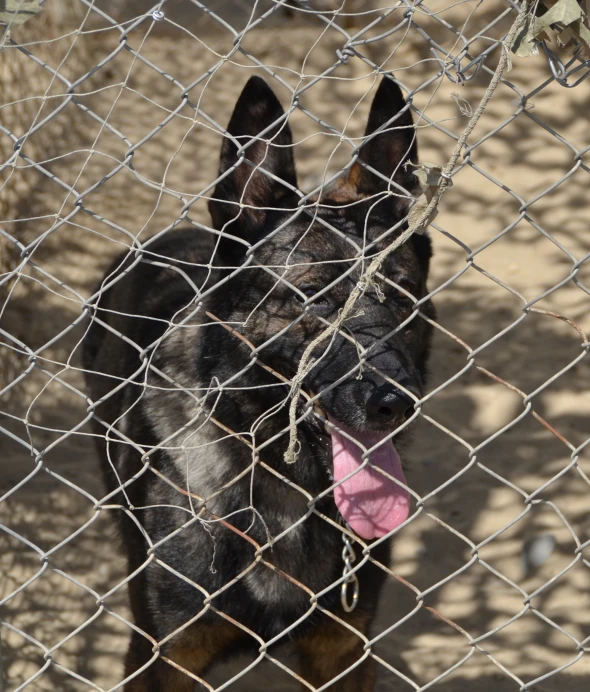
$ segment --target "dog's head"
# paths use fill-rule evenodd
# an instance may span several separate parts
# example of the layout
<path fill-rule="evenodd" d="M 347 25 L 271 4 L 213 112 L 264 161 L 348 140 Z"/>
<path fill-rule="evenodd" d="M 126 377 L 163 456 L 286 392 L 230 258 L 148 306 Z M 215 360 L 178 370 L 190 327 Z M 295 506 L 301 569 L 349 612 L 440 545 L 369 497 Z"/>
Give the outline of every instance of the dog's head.
<path fill-rule="evenodd" d="M 209 206 L 215 229 L 222 231 L 215 260 L 229 268 L 242 267 L 228 285 L 226 318 L 238 324 L 243 335 L 259 349 L 258 359 L 287 377 L 293 377 L 309 344 L 339 317 L 344 304 L 370 264 L 405 228 L 410 199 L 404 191 L 416 189 L 416 179 L 407 163 L 417 161 L 417 144 L 410 109 L 395 81 L 383 77 L 373 102 L 360 155 L 342 178 L 316 198 L 300 205 L 293 153 L 293 141 L 286 115 L 274 93 L 262 79 L 253 77 L 248 82 L 237 103 L 221 151 L 220 178 Z M 386 534 L 407 515 L 408 496 L 394 481 L 362 462 L 364 450 L 380 445 L 370 457 L 372 465 L 403 482 L 400 460 L 390 439 L 381 442 L 412 416 L 422 392 L 430 341 L 430 325 L 420 314 L 431 317 L 435 314 L 429 300 L 414 306 L 427 294 L 426 283 L 431 252 L 429 237 L 415 234 L 385 258 L 379 272 L 367 286 L 336 334 L 318 343 L 311 356 L 316 363 L 304 380 L 304 389 L 311 394 L 319 408 L 301 410 L 300 439 L 310 447 L 325 432 L 317 420 L 326 417 L 332 441 L 324 446 L 327 465 L 335 483 L 345 479 L 335 490 L 335 498 L 342 515 L 361 536 L 370 537 Z M 265 393 L 252 391 L 249 396 L 267 400 L 269 409 L 277 403 Z"/>

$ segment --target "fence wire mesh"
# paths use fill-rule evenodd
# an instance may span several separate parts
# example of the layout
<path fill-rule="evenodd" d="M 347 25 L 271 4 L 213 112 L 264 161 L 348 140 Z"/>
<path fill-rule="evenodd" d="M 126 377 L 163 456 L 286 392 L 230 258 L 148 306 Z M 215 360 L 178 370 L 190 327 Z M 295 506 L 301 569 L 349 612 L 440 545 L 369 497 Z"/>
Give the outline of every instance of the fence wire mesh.
<path fill-rule="evenodd" d="M 0 690 L 262 690 L 586 690 L 590 677 L 588 387 L 588 258 L 587 211 L 589 63 L 546 39 L 527 59 L 513 56 L 507 46 L 537 3 L 418 0 L 393 3 L 319 0 L 297 3 L 218 0 L 157 3 L 73 0 L 50 4 L 21 26 L 9 21 L 2 38 L 0 249 L 1 289 Z M 414 186 L 415 140 L 429 187 Z M 426 227 L 434 249 L 426 286 Z"/>

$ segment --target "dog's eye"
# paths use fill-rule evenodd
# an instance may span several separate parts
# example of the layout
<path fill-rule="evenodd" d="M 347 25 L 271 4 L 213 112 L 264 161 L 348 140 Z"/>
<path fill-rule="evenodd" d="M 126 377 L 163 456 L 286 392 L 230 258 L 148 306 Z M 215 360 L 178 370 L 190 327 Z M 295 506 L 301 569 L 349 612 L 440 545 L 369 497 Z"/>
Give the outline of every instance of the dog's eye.
<path fill-rule="evenodd" d="M 316 286 L 301 286 L 299 290 L 301 291 L 306 298 L 312 298 L 319 293 L 320 289 Z M 303 300 L 299 294 L 297 294 L 297 299 L 303 302 Z"/>
<path fill-rule="evenodd" d="M 299 291 L 305 296 L 305 299 L 300 295 L 298 294 L 295 296 L 298 301 L 302 303 L 307 299 L 312 298 L 321 290 L 320 287 L 315 286 L 311 285 L 306 285 L 299 287 Z M 323 300 L 321 297 L 318 302 L 322 302 Z"/>
<path fill-rule="evenodd" d="M 404 291 L 411 295 L 415 295 L 415 286 L 409 281 L 405 280 L 401 280 L 396 282 L 399 287 Z M 400 292 L 402 297 L 407 298 L 405 294 Z"/>

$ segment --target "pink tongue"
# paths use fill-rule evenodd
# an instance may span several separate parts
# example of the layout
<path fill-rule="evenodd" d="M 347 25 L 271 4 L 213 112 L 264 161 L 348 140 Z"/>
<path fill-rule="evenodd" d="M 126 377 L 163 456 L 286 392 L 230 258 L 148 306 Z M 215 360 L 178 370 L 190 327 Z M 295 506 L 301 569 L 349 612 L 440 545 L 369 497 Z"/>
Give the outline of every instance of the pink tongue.
<path fill-rule="evenodd" d="M 410 499 L 408 492 L 371 466 L 378 467 L 394 478 L 407 485 L 401 466 L 401 460 L 390 439 L 383 443 L 371 453 L 369 463 L 333 490 L 335 501 L 342 516 L 351 528 L 362 538 L 369 539 L 383 536 L 403 523 L 409 515 Z M 359 446 L 335 430 L 331 429 L 333 456 L 334 482 L 338 482 L 361 466 L 363 451 Z M 380 433 L 351 431 L 335 421 L 330 421 L 369 450 L 385 436 Z"/>

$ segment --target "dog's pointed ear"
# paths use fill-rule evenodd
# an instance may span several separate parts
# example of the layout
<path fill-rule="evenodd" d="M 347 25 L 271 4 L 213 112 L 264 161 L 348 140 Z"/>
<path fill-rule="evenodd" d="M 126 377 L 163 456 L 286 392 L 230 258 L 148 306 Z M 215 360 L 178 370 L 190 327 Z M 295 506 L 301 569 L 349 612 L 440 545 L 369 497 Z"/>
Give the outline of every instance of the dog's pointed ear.
<path fill-rule="evenodd" d="M 385 75 L 380 83 L 371 107 L 364 142 L 359 151 L 359 159 L 382 175 L 376 175 L 363 166 L 357 163 L 352 167 L 350 176 L 355 183 L 360 194 L 373 194 L 384 191 L 391 187 L 388 181 L 392 180 L 410 192 L 417 189 L 417 181 L 410 166 L 404 167 L 408 161 L 417 162 L 418 150 L 412 114 L 399 86 Z M 403 202 L 402 207 L 408 207 Z"/>
<path fill-rule="evenodd" d="M 263 79 L 254 76 L 249 79 L 237 102 L 223 141 L 220 159 L 219 180 L 208 206 L 215 229 L 224 229 L 229 233 L 249 237 L 244 239 L 254 240 L 267 221 L 268 207 L 282 207 L 295 196 L 288 186 L 296 187 L 297 183 L 294 163 L 292 134 L 279 101 L 272 90 Z M 239 148 L 244 147 L 242 153 Z"/>

